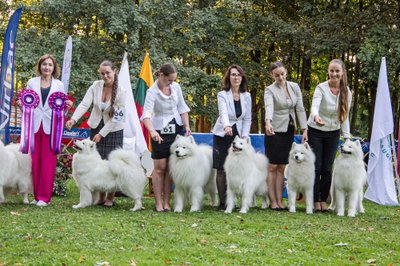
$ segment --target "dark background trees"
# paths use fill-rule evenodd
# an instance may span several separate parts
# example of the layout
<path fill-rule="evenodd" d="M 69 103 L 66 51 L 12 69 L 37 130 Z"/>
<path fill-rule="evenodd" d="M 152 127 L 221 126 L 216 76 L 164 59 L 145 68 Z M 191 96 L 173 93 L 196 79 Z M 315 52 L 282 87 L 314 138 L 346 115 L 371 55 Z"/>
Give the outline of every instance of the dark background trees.
<path fill-rule="evenodd" d="M 54 53 L 61 63 L 66 37 L 72 34 L 74 43 L 70 87 L 79 99 L 93 80 L 98 79 L 97 69 L 100 62 L 106 58 L 119 63 L 125 50 L 129 55 L 132 83 L 136 82 L 145 51 L 149 51 L 154 69 L 166 61 L 173 61 L 178 67 L 179 73 L 178 77 L 192 110 L 192 127 L 197 131 L 209 132 L 211 125 L 217 117 L 216 94 L 220 89 L 220 80 L 226 68 L 233 63 L 241 64 L 248 75 L 253 104 L 253 119 L 252 132 L 263 132 L 264 113 L 263 90 L 271 81 L 268 71 L 269 65 L 278 59 L 288 66 L 290 79 L 301 84 L 307 110 L 310 105 L 314 88 L 320 82 L 327 79 L 327 65 L 332 58 L 342 58 L 348 67 L 349 83 L 353 93 L 353 104 L 350 117 L 352 134 L 368 138 L 371 128 L 376 90 L 381 57 L 386 55 L 395 121 L 398 121 L 399 105 L 398 91 L 400 79 L 400 35 L 399 31 L 400 11 L 399 1 L 389 0 L 370 1 L 366 0 L 263 0 L 246 1 L 228 0 L 223 1 L 209 0 L 134 0 L 29 0 L 0 2 L 0 35 L 2 39 L 10 13 L 23 3 L 24 9 L 17 38 L 16 66 L 19 89 L 26 85 L 26 80 L 34 74 L 33 67 L 37 58 L 44 53 Z"/>

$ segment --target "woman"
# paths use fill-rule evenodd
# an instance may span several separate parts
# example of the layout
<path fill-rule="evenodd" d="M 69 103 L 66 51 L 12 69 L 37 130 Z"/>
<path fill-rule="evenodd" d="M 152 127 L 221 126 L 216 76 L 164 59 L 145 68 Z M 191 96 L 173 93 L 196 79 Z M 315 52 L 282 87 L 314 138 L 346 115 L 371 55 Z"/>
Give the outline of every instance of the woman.
<path fill-rule="evenodd" d="M 123 146 L 123 131 L 124 125 L 122 117 L 117 114 L 124 114 L 125 100 L 125 90 L 119 86 L 118 81 L 117 70 L 115 66 L 111 61 L 105 60 L 100 64 L 99 71 L 101 79 L 94 82 L 89 88 L 82 101 L 76 109 L 70 120 L 66 123 L 66 127 L 69 129 L 76 123 L 89 108 L 93 103 L 93 107 L 88 122 L 91 129 L 90 138 L 97 143 L 96 147 L 102 159 L 107 159 L 110 152 Z M 100 194 L 100 198 L 97 204 L 102 204 L 107 207 L 112 207 L 115 193 L 107 193 L 107 198 L 104 192 Z"/>
<path fill-rule="evenodd" d="M 54 56 L 49 54 L 41 56 L 36 65 L 36 71 L 40 76 L 33 78 L 28 81 L 27 88 L 33 90 L 38 94 L 40 101 L 38 107 L 34 109 L 34 139 L 35 147 L 34 151 L 31 155 L 32 159 L 32 173 L 34 193 L 34 199 L 31 203 L 41 207 L 45 207 L 50 203 L 53 192 L 55 169 L 56 171 L 57 156 L 50 149 L 50 144 L 51 138 L 50 134 L 52 110 L 49 106 L 48 100 L 48 96 L 55 92 L 61 92 L 65 93 L 63 83 L 57 79 L 60 74 L 60 69 Z M 72 106 L 72 101 L 66 101 L 68 107 Z M 17 104 L 21 105 L 20 100 Z"/>
<path fill-rule="evenodd" d="M 252 111 L 251 95 L 248 91 L 247 84 L 247 79 L 243 70 L 240 66 L 234 64 L 229 67 L 224 76 L 222 84 L 222 88 L 223 90 L 218 93 L 218 106 L 219 116 L 212 131 L 214 133 L 213 140 L 213 168 L 217 169 L 217 189 L 218 191 L 220 204 L 218 208 L 220 210 L 226 210 L 226 195 L 227 187 L 226 174 L 223 167 L 230 146 L 236 136 L 245 137 L 249 137 Z"/>
<path fill-rule="evenodd" d="M 352 96 L 348 87 L 346 67 L 341 59 L 334 59 L 329 63 L 328 70 L 329 79 L 316 87 L 313 97 L 311 111 L 308 121 L 309 133 L 308 131 L 309 143 L 316 155 L 315 168 L 314 201 L 314 212 L 327 212 L 326 203 L 330 188 L 332 173 L 332 167 L 337 151 L 341 128 L 345 140 L 348 140 L 350 136 L 349 129 L 349 114 Z"/>
<path fill-rule="evenodd" d="M 188 113 L 190 110 L 185 102 L 180 85 L 175 82 L 177 75 L 176 69 L 173 64 L 168 63 L 161 66 L 156 73 L 157 79 L 151 88 L 147 90 L 143 113 L 141 119 L 147 129 L 150 133 L 152 149 L 152 156 L 154 163 L 154 170 L 152 176 L 152 181 L 155 200 L 155 211 L 160 212 L 166 212 L 170 211 L 170 198 L 172 181 L 168 173 L 168 160 L 170 153 L 170 146 L 174 141 L 177 134 L 181 134 L 184 127 L 187 136 L 191 134 L 189 123 L 189 117 Z"/>
<path fill-rule="evenodd" d="M 289 153 L 292 145 L 295 132 L 297 128 L 296 119 L 296 114 L 302 130 L 302 142 L 307 141 L 307 118 L 303 103 L 302 93 L 298 84 L 286 80 L 287 75 L 287 71 L 282 62 L 276 62 L 271 65 L 270 72 L 271 76 L 274 80 L 274 83 L 267 87 L 264 94 L 265 108 L 265 124 L 266 134 L 264 138 L 265 152 L 269 160 L 267 185 L 270 201 L 270 208 L 273 210 L 285 210 L 282 200 L 282 196 L 284 184 L 284 171 L 285 167 L 288 162 Z"/>

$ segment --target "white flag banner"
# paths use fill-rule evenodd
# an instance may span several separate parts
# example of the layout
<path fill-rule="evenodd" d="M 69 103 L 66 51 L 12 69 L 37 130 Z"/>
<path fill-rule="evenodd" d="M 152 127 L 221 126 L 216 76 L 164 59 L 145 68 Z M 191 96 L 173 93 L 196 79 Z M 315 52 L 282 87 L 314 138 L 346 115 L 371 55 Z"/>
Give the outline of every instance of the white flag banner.
<path fill-rule="evenodd" d="M 71 65 L 72 55 L 72 38 L 73 37 L 69 36 L 66 42 L 65 50 L 64 55 L 62 71 L 62 77 L 61 81 L 63 82 L 64 86 L 65 93 L 68 93 L 69 84 L 70 76 Z"/>
<path fill-rule="evenodd" d="M 395 206 L 399 204 L 397 197 L 394 179 L 394 171 L 392 162 L 391 143 L 391 134 L 393 134 L 394 125 L 392 117 L 393 117 L 390 94 L 387 77 L 386 62 L 385 58 L 383 56 L 381 64 L 376 95 L 375 108 L 372 129 L 368 166 L 368 175 L 367 180 L 368 184 L 368 188 L 365 195 L 365 198 L 381 205 L 390 206 Z"/>
<path fill-rule="evenodd" d="M 142 156 L 144 152 L 148 150 L 147 146 L 142 130 L 136 108 L 132 90 L 129 72 L 129 67 L 127 57 L 127 53 L 125 53 L 123 59 L 121 66 L 120 72 L 118 78 L 119 85 L 126 91 L 125 113 L 124 140 L 124 149 L 134 150 L 138 156 Z"/>

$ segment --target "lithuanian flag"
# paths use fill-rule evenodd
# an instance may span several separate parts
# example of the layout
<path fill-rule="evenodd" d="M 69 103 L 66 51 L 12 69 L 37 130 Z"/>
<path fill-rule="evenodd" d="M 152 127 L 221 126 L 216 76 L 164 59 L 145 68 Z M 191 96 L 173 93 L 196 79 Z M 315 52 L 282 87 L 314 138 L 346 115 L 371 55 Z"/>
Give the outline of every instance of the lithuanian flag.
<path fill-rule="evenodd" d="M 142 116 L 145 99 L 147 91 L 147 89 L 151 87 L 154 83 L 152 70 L 150 62 L 149 53 L 146 53 L 142 66 L 134 97 L 137 110 L 139 118 Z M 150 141 L 149 134 L 147 130 L 144 126 L 142 122 L 141 123 L 142 130 L 148 146 L 149 148 Z"/>

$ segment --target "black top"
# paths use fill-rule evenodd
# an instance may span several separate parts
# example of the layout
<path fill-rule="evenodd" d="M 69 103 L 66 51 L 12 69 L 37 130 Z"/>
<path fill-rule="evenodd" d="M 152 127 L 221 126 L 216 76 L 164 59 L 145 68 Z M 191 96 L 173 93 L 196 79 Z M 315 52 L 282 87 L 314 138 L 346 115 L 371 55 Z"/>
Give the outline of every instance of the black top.
<path fill-rule="evenodd" d="M 234 100 L 235 111 L 236 115 L 237 118 L 241 116 L 242 112 L 241 104 L 240 102 L 240 98 L 239 100 L 235 101 L 237 100 Z"/>
<path fill-rule="evenodd" d="M 44 105 L 46 101 L 50 91 L 50 87 L 46 88 L 41 88 L 41 90 L 42 104 Z"/>

